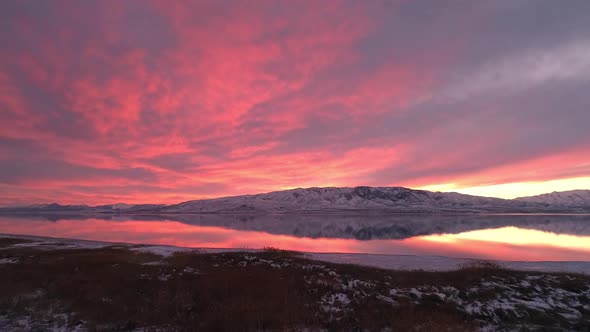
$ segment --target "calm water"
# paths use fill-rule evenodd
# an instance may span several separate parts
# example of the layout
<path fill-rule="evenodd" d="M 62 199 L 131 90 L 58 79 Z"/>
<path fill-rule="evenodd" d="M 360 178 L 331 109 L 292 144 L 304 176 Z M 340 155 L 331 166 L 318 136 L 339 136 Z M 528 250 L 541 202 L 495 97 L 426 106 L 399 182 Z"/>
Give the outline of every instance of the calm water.
<path fill-rule="evenodd" d="M 0 233 L 70 238 L 103 241 L 170 245 L 188 247 L 223 248 L 259 248 L 271 246 L 298 251 L 414 255 L 436 255 L 454 257 L 533 261 L 590 261 L 590 215 L 512 215 L 490 216 L 367 216 L 355 215 L 229 216 L 211 215 L 91 217 L 67 215 L 63 216 L 51 215 L 47 216 L 0 216 Z"/>

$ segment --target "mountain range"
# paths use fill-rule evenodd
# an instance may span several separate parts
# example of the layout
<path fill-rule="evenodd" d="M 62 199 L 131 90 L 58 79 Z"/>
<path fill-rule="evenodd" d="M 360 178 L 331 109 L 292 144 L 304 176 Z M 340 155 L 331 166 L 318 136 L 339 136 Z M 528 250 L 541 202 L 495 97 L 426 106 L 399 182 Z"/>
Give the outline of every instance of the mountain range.
<path fill-rule="evenodd" d="M 113 214 L 208 214 L 217 213 L 240 214 L 279 213 L 337 213 L 341 212 L 384 213 L 553 213 L 590 212 L 590 190 L 577 190 L 544 194 L 535 196 L 504 199 L 468 195 L 451 192 L 436 192 L 398 187 L 363 187 L 350 187 L 301 188 L 260 194 L 225 197 L 213 199 L 194 200 L 172 205 L 142 204 L 137 205 L 121 204 L 93 206 L 79 205 L 42 204 L 20 207 L 10 207 L 0 208 L 0 213 L 90 213 Z"/>

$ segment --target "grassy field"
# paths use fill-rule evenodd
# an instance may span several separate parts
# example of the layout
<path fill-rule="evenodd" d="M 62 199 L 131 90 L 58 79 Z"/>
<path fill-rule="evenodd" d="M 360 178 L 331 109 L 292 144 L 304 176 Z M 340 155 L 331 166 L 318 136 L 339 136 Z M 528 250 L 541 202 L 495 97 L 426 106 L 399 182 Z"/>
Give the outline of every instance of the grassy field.
<path fill-rule="evenodd" d="M 144 251 L 141 246 L 116 245 L 95 249 L 28 246 L 25 239 L 0 238 L 0 331 L 298 331 L 302 330 L 351 331 L 419 331 L 536 330 L 563 330 L 590 331 L 590 277 L 582 275 L 523 272 L 506 270 L 496 265 L 483 262 L 450 272 L 394 271 L 348 265 L 340 265 L 308 260 L 304 255 L 270 248 L 259 252 L 202 253 L 197 250 L 180 252 L 165 256 Z"/>

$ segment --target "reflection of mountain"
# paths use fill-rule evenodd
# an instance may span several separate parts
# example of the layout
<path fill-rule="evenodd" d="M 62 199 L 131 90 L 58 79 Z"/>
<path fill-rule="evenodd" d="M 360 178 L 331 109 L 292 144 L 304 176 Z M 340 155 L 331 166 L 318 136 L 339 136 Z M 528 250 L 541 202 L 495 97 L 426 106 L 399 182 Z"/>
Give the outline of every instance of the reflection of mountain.
<path fill-rule="evenodd" d="M 291 215 L 231 216 L 211 215 L 195 216 L 185 215 L 173 216 L 169 219 L 195 225 L 208 226 L 219 226 L 234 229 L 256 231 L 305 237 L 354 238 L 361 240 L 378 239 L 400 239 L 422 235 L 449 233 L 457 233 L 474 230 L 513 226 L 552 232 L 579 235 L 590 235 L 590 216 L 544 216 L 538 215 L 520 216 L 460 215 L 417 216 L 399 215 L 362 215 Z"/>
<path fill-rule="evenodd" d="M 590 235 L 590 216 L 575 216 L 521 215 L 517 216 L 485 215 L 480 212 L 565 212 L 590 211 L 585 197 L 590 196 L 590 191 L 564 192 L 511 200 L 415 190 L 397 187 L 378 188 L 366 187 L 350 188 L 319 188 L 297 189 L 264 194 L 239 196 L 206 200 L 191 201 L 174 205 L 128 205 L 122 204 L 91 207 L 83 205 L 75 206 L 63 206 L 55 204 L 33 206 L 24 208 L 0 209 L 4 213 L 15 213 L 27 218 L 44 216 L 47 220 L 97 218 L 119 221 L 132 219 L 145 220 L 173 220 L 192 225 L 224 227 L 238 230 L 255 231 L 304 237 L 354 238 L 362 240 L 375 239 L 399 239 L 422 235 L 445 233 L 456 233 L 474 230 L 510 226 L 577 235 Z"/>
<path fill-rule="evenodd" d="M 352 211 L 378 213 L 434 213 L 513 212 L 581 212 L 590 211 L 590 191 L 581 191 L 548 194 L 539 196 L 509 200 L 452 193 L 434 192 L 397 187 L 356 187 L 354 188 L 317 188 L 297 189 L 252 195 L 247 195 L 192 201 L 171 205 L 133 205 L 119 204 L 90 207 L 85 205 L 71 206 L 63 206 L 55 204 L 13 208 L 0 208 L 0 212 L 9 213 L 49 212 L 53 213 L 64 212 L 118 214 L 150 213 L 155 214 L 190 213 L 237 213 L 244 214 L 309 212 L 318 213 Z"/>
<path fill-rule="evenodd" d="M 155 220 L 169 220 L 197 226 L 220 227 L 245 231 L 256 231 L 282 235 L 290 235 L 300 237 L 323 238 L 352 238 L 361 240 L 380 239 L 400 239 L 423 235 L 447 233 L 458 233 L 475 230 L 497 228 L 509 226 L 566 234 L 579 235 L 590 235 L 590 215 L 394 215 L 390 214 L 382 215 L 350 214 L 341 215 L 333 214 L 324 215 L 318 214 L 279 214 L 245 215 L 213 214 L 187 215 L 174 214 L 170 215 L 128 216 L 121 216 L 103 215 L 93 216 L 87 215 L 83 216 L 63 215 L 57 218 L 55 214 L 45 216 L 54 222 L 58 219 L 72 219 L 97 218 L 114 221 L 141 220 L 146 221 Z"/>

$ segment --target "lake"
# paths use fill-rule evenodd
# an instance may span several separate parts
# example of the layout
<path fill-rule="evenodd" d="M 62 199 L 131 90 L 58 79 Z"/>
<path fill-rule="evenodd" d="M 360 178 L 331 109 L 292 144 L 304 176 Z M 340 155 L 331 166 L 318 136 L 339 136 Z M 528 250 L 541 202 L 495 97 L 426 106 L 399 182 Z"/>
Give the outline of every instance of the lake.
<path fill-rule="evenodd" d="M 201 248 L 235 248 L 256 249 L 266 247 L 321 253 L 358 253 L 400 255 L 435 256 L 513 261 L 590 261 L 590 215 L 439 215 L 435 216 L 411 215 L 200 215 L 136 216 L 118 215 L 84 216 L 68 215 L 0 216 L 0 233 L 79 239 L 100 241 L 166 245 Z"/>

